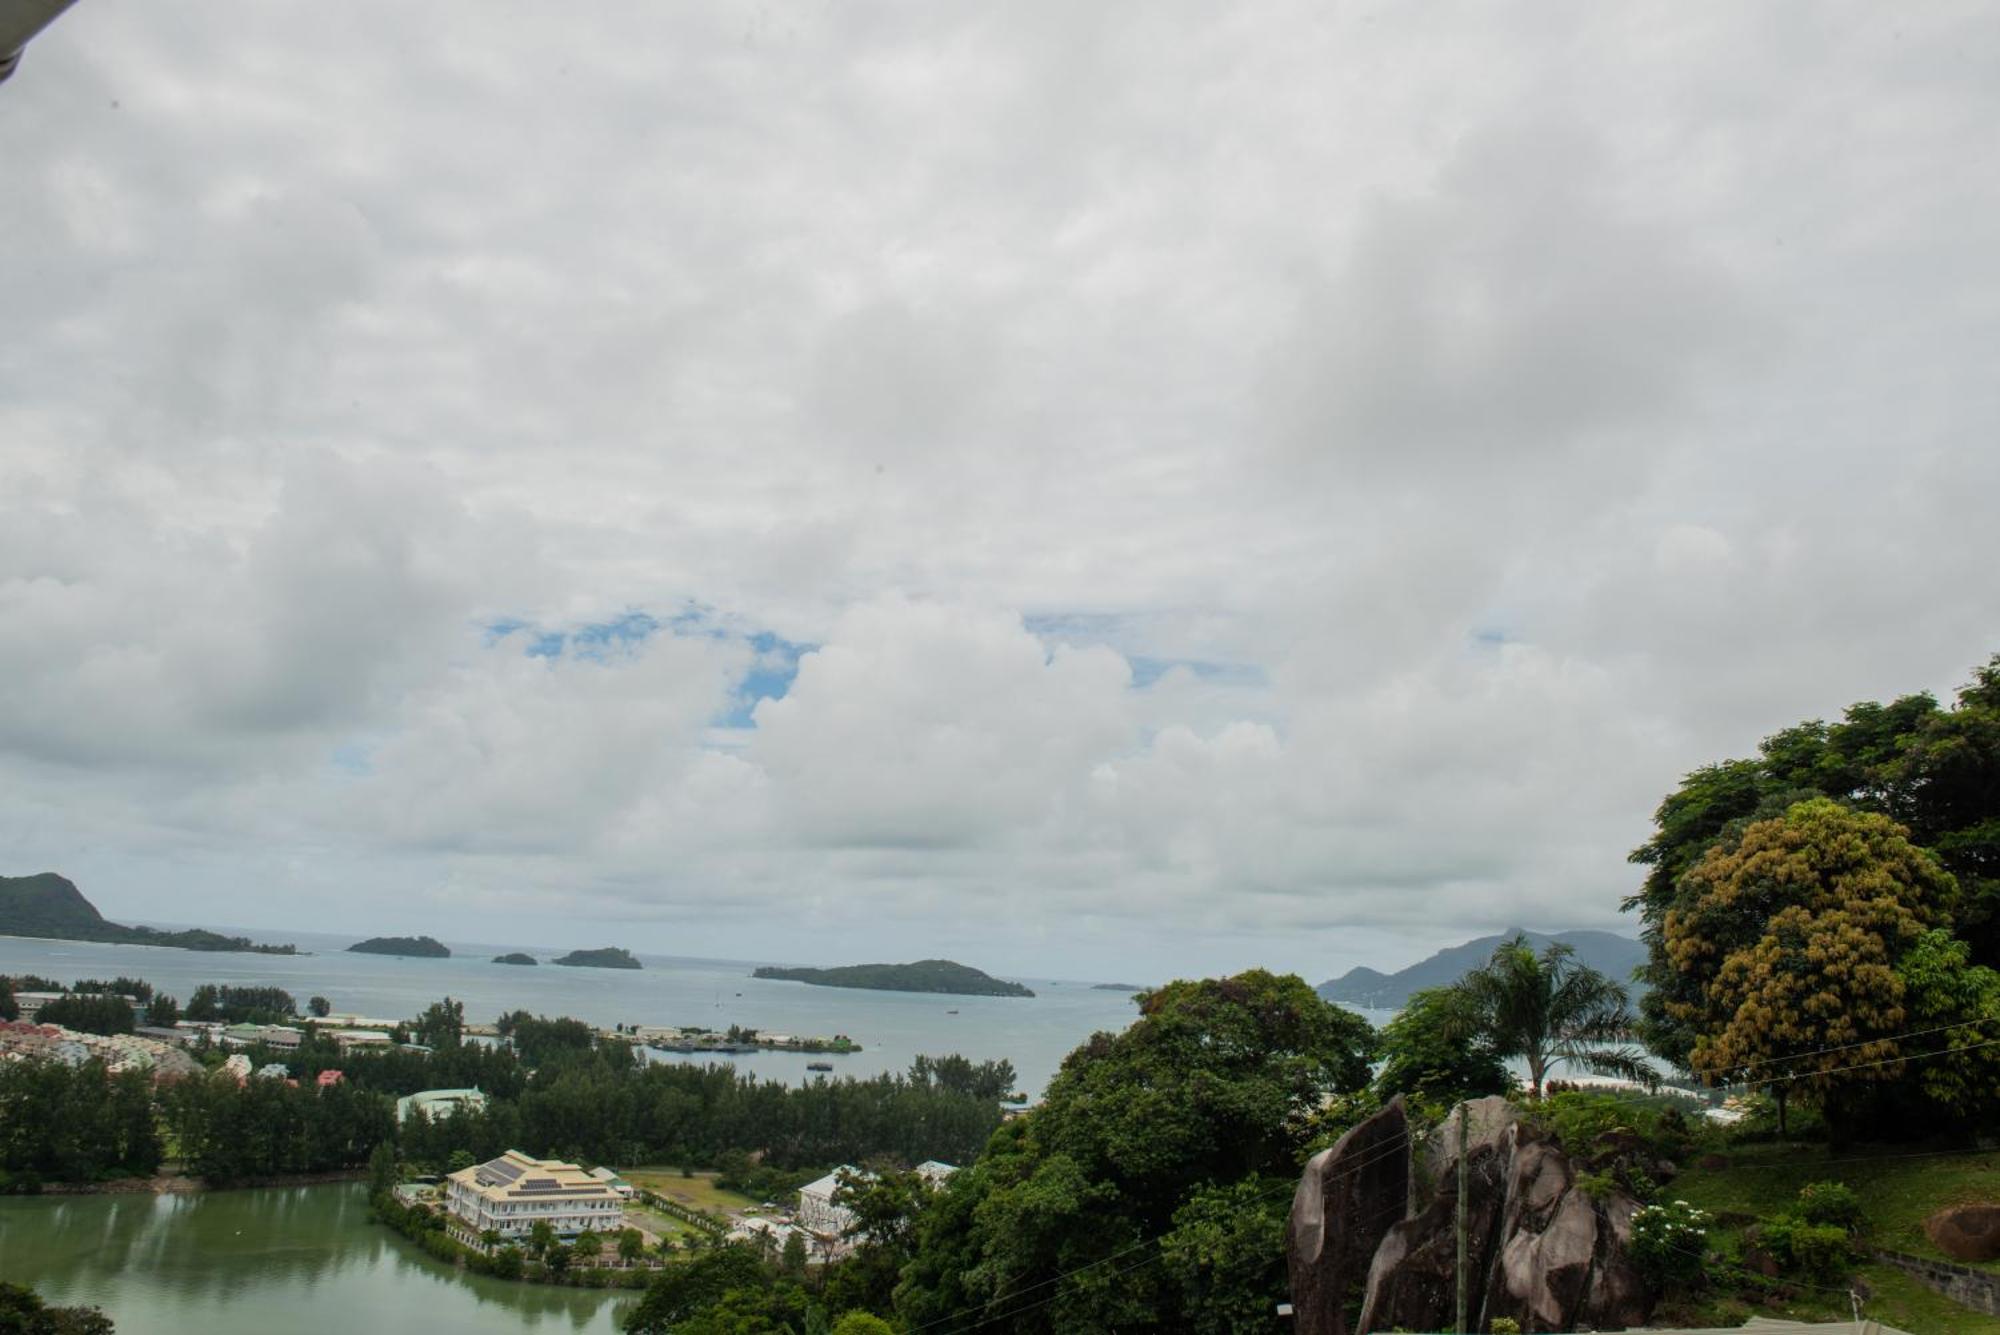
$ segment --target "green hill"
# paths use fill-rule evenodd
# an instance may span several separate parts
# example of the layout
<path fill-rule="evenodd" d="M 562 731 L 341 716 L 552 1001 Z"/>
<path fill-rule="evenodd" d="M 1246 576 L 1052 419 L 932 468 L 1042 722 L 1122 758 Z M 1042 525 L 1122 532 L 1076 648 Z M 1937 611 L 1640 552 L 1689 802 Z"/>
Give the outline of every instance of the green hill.
<path fill-rule="evenodd" d="M 534 966 L 539 963 L 533 956 L 522 952 L 510 952 L 493 957 L 492 963 L 520 966 Z"/>
<path fill-rule="evenodd" d="M 643 965 L 629 952 L 618 946 L 591 950 L 575 950 L 550 962 L 560 966 L 629 969 L 640 969 Z"/>
<path fill-rule="evenodd" d="M 1019 984 L 995 978 L 979 970 L 949 960 L 935 959 L 906 964 L 869 964 L 821 969 L 766 967 L 755 968 L 752 977 L 796 981 L 821 986 L 961 995 L 1034 997 L 1033 991 Z"/>
<path fill-rule="evenodd" d="M 347 947 L 348 952 L 424 958 L 450 958 L 451 950 L 436 939 L 428 936 L 409 937 L 380 937 L 370 938 Z"/>
<path fill-rule="evenodd" d="M 1497 945 L 1517 935 L 1525 935 L 1530 946 L 1538 952 L 1555 942 L 1573 946 L 1578 960 L 1619 983 L 1636 988 L 1632 982 L 1633 970 L 1646 961 L 1646 948 L 1637 940 L 1604 931 L 1578 930 L 1546 934 L 1514 928 L 1502 934 L 1477 938 L 1442 951 L 1389 975 L 1367 966 L 1357 966 L 1337 979 L 1320 984 L 1316 990 L 1323 999 L 1345 1004 L 1386 1009 L 1401 1008 L 1415 990 L 1451 985 L 1473 969 L 1486 965 Z"/>
<path fill-rule="evenodd" d="M 130 927 L 107 921 L 68 878 L 47 872 L 28 876 L 0 877 L 0 930 L 12 936 L 118 944 L 136 944 L 204 951 L 295 954 L 296 947 L 256 944 L 243 937 L 232 937 L 201 929 L 168 931 L 147 927 Z"/>

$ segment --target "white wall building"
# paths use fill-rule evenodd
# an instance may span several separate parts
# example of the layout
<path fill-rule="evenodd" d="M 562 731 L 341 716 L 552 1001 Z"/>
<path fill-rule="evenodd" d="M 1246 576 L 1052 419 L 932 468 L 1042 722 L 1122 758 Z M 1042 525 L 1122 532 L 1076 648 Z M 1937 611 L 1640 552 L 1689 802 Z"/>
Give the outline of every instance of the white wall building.
<path fill-rule="evenodd" d="M 558 1236 L 570 1237 L 587 1230 L 603 1235 L 623 1227 L 623 1204 L 614 1187 L 568 1162 L 536 1159 L 511 1149 L 501 1157 L 449 1175 L 445 1180 L 444 1203 L 461 1240 L 475 1245 L 489 1229 L 509 1242 L 525 1239 L 537 1222 L 547 1222 Z"/>

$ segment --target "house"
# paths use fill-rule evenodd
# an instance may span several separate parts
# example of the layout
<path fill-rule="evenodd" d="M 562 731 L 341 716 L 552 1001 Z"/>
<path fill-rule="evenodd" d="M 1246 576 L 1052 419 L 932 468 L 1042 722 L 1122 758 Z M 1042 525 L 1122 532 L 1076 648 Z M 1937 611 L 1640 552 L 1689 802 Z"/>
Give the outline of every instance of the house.
<path fill-rule="evenodd" d="M 67 994 L 62 992 L 28 991 L 21 991 L 13 994 L 18 1010 L 20 1021 L 24 1023 L 34 1023 L 41 1009 L 50 1003 L 64 998 Z"/>
<path fill-rule="evenodd" d="M 834 1203 L 833 1197 L 839 1186 L 842 1173 L 855 1178 L 866 1179 L 872 1175 L 851 1165 L 843 1165 L 832 1172 L 800 1188 L 796 1219 L 799 1225 L 810 1232 L 825 1237 L 838 1237 L 855 1224 L 856 1218 L 852 1211 Z"/>
<path fill-rule="evenodd" d="M 255 1074 L 258 1079 L 266 1079 L 287 1080 L 289 1076 L 289 1071 L 286 1064 L 274 1062 L 257 1069 Z"/>
<path fill-rule="evenodd" d="M 929 1160 L 919 1164 L 913 1171 L 933 1190 L 941 1190 L 947 1179 L 958 1170 L 956 1166 L 934 1160 Z"/>
<path fill-rule="evenodd" d="M 486 1107 L 487 1099 L 480 1089 L 445 1089 L 422 1091 L 397 1099 L 397 1119 L 399 1124 L 407 1121 L 415 1113 L 420 1111 L 434 1121 L 462 1108 L 476 1111 Z"/>
<path fill-rule="evenodd" d="M 239 1084 L 246 1082 L 252 1073 L 252 1063 L 247 1055 L 240 1053 L 231 1055 L 223 1064 L 222 1071 L 235 1077 Z"/>
<path fill-rule="evenodd" d="M 319 1089 L 323 1090 L 328 1089 L 345 1082 L 344 1072 L 338 1069 L 329 1068 L 319 1072 L 316 1083 Z"/>
<path fill-rule="evenodd" d="M 392 1041 L 388 1033 L 371 1029 L 339 1029 L 331 1031 L 331 1036 L 344 1054 L 360 1048 L 390 1046 Z"/>
<path fill-rule="evenodd" d="M 559 1237 L 570 1237 L 587 1230 L 601 1235 L 615 1231 L 623 1225 L 623 1203 L 613 1187 L 572 1163 L 536 1159 L 511 1149 L 499 1158 L 447 1175 L 444 1184 L 444 1202 L 452 1234 L 467 1245 L 482 1245 L 482 1235 L 490 1231 L 511 1242 L 526 1238 L 537 1223 L 547 1223 Z"/>
<path fill-rule="evenodd" d="M 621 1199 L 630 1200 L 634 1195 L 634 1188 L 613 1170 L 602 1166 L 590 1170 L 590 1176 L 611 1186 Z"/>

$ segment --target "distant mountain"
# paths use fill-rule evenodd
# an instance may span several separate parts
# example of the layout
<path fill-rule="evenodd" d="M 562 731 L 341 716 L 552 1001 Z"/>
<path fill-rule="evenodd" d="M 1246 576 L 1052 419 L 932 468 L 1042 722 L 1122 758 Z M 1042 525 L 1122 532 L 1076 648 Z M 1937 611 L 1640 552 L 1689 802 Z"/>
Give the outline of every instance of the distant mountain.
<path fill-rule="evenodd" d="M 296 954 L 296 947 L 253 944 L 247 937 L 231 937 L 202 929 L 167 931 L 143 926 L 129 927 L 107 921 L 70 880 L 57 873 L 43 873 L 19 877 L 0 877 L 0 933 L 22 937 L 179 948 L 200 951 Z"/>
<path fill-rule="evenodd" d="M 436 939 L 426 935 L 411 937 L 375 937 L 347 946 L 347 952 L 423 958 L 450 958 L 451 950 Z"/>
<path fill-rule="evenodd" d="M 906 964 L 869 964 L 821 969 L 758 967 L 752 975 L 758 978 L 799 981 L 821 986 L 961 995 L 1032 997 L 1036 994 L 1022 985 L 994 978 L 980 970 L 948 960 L 935 959 Z"/>
<path fill-rule="evenodd" d="M 1441 951 L 1392 975 L 1359 965 L 1337 979 L 1320 984 L 1316 990 L 1325 1000 L 1382 1009 L 1400 1008 L 1414 991 L 1449 985 L 1489 960 L 1495 947 L 1516 935 L 1524 935 L 1535 950 L 1543 950 L 1554 941 L 1574 946 L 1578 960 L 1615 981 L 1631 986 L 1633 970 L 1647 961 L 1646 947 L 1637 940 L 1605 931 L 1579 930 L 1548 934 L 1512 929 L 1503 934 L 1481 937 Z"/>
<path fill-rule="evenodd" d="M 598 949 L 576 949 L 550 962 L 557 966 L 628 969 L 636 970 L 642 968 L 641 963 L 624 948 L 609 947 Z"/>
<path fill-rule="evenodd" d="M 539 963 L 533 956 L 522 952 L 510 952 L 493 957 L 492 963 L 520 966 L 534 966 Z"/>

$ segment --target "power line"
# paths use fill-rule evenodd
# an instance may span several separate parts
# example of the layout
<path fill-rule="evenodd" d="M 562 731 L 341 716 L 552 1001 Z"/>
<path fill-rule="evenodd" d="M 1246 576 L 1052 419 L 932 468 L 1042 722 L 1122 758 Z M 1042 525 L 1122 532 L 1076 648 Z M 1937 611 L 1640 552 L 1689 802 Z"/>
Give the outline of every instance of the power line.
<path fill-rule="evenodd" d="M 1147 1238 L 1106 1256 L 1043 1280 L 1008 1295 L 1007 1302 L 1064 1281 L 1144 1249 L 1153 1247 L 1170 1235 L 1171 1231 Z M 1350 1176 L 1409 1147 L 1414 1142 L 1411 1133 L 1406 1129 L 1371 1149 L 1351 1164 L 1345 1165 L 1335 1174 L 1334 1181 Z M 983 1325 L 1031 1310 L 1062 1297 L 1057 1293 L 1024 1306 L 982 1316 L 969 1325 L 955 1328 L 949 1335 L 976 1329 Z M 916 1335 L 973 1313 L 977 1309 L 965 1308 L 913 1328 L 909 1335 Z M 1259 1199 L 1274 1199 L 1284 1192 L 1297 1192 L 1297 1182 L 1279 1184 L 1261 1195 Z M 1116 1275 L 1140 1268 L 1159 1257 L 1156 1252 L 1141 1261 L 1112 1273 Z M 1399 1202 L 1396 1208 L 1400 1213 L 1405 1206 Z"/>
<path fill-rule="evenodd" d="M 1744 1064 L 1734 1069 L 1753 1069 L 1804 1060 L 1808 1058 L 1872 1045 L 1876 1043 L 1919 1037 L 1983 1025 L 2000 1021 L 2000 1017 L 1982 1017 L 1976 1019 L 1922 1029 L 1883 1035 L 1873 1038 L 1819 1048 L 1803 1052 L 1768 1058 Z"/>

